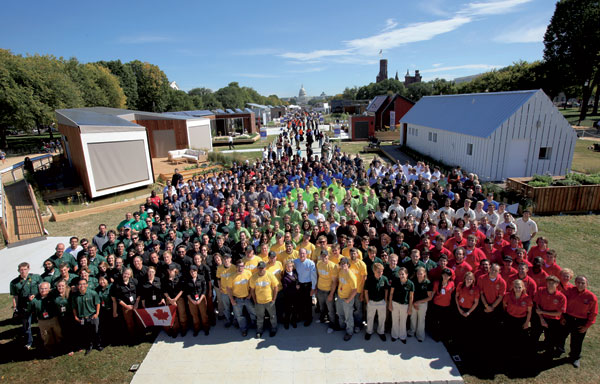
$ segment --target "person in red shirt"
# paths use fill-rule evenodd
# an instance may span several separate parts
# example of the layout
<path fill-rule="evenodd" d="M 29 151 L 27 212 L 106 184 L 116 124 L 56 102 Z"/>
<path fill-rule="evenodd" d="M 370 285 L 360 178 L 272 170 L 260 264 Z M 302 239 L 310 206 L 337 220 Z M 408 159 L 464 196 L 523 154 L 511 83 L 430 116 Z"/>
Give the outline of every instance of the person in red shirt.
<path fill-rule="evenodd" d="M 492 264 L 489 273 L 480 277 L 477 282 L 479 288 L 481 293 L 481 299 L 484 309 L 481 323 L 488 329 L 497 329 L 502 311 L 501 303 L 506 292 L 506 283 L 500 275 L 500 266 L 497 264 Z"/>
<path fill-rule="evenodd" d="M 545 237 L 541 236 L 536 239 L 536 243 L 537 245 L 531 248 L 528 253 L 528 260 L 533 263 L 534 258 L 537 257 L 541 257 L 545 260 L 546 259 L 546 255 L 548 248 L 548 241 Z"/>
<path fill-rule="evenodd" d="M 527 264 L 521 263 L 518 267 L 518 273 L 512 277 L 507 283 L 507 293 L 512 289 L 512 285 L 514 281 L 518 279 L 522 281 L 525 287 L 527 293 L 532 299 L 537 291 L 537 285 L 535 281 L 528 275 L 529 268 Z"/>
<path fill-rule="evenodd" d="M 424 236 L 422 240 L 416 247 L 416 249 L 418 249 L 421 253 L 423 250 L 427 250 L 430 251 L 433 247 L 433 246 L 429 237 L 425 236 Z"/>
<path fill-rule="evenodd" d="M 495 228 L 495 236 L 493 240 L 493 248 L 500 251 L 506 246 L 511 244 L 508 242 L 510 241 L 504 240 L 503 235 L 504 237 L 504 233 L 501 228 L 497 228 L 496 230 Z"/>
<path fill-rule="evenodd" d="M 538 257 L 533 260 L 533 267 L 529 271 L 529 275 L 536 283 L 538 288 L 546 286 L 546 279 L 548 275 L 543 269 L 542 267 L 544 263 L 543 259 L 540 257 Z"/>
<path fill-rule="evenodd" d="M 503 279 L 507 282 L 512 279 L 512 278 L 518 274 L 518 271 L 514 268 L 512 267 L 513 261 L 513 260 L 510 256 L 506 255 L 503 258 L 503 265 L 501 269 L 501 275 Z M 509 291 L 512 288 L 508 288 Z"/>
<path fill-rule="evenodd" d="M 438 261 L 438 267 L 434 268 L 428 272 L 428 277 L 430 281 L 436 281 L 441 280 L 442 271 L 447 268 L 449 268 L 448 265 L 448 259 L 446 255 L 442 255 Z M 451 270 L 453 274 L 451 279 L 455 280 L 454 271 Z"/>
<path fill-rule="evenodd" d="M 562 269 L 559 265 L 556 264 L 556 261 L 557 255 L 555 250 L 551 249 L 547 251 L 546 259 L 544 264 L 542 267 L 544 271 L 550 275 L 553 275 L 560 279 L 560 273 Z"/>
<path fill-rule="evenodd" d="M 566 294 L 567 290 L 572 287 L 574 287 L 574 285 L 569 281 L 573 278 L 574 274 L 572 270 L 568 268 L 564 268 L 561 270 L 560 279 L 561 282 L 558 288 L 563 294 Z"/>
<path fill-rule="evenodd" d="M 546 358 L 559 357 L 564 351 L 561 346 L 561 337 L 564 331 L 560 321 L 562 314 L 566 312 L 567 301 L 566 296 L 557 290 L 560 280 L 554 276 L 548 276 L 546 279 L 546 287 L 540 287 L 537 291 L 534 300 L 536 304 L 536 312 L 539 322 L 539 327 L 532 332 L 533 337 L 533 341 L 537 342 L 542 331 L 545 337 L 545 354 Z"/>
<path fill-rule="evenodd" d="M 476 285 L 475 275 L 471 272 L 467 272 L 464 277 L 464 280 L 458 284 L 455 293 L 455 302 L 457 310 L 456 327 L 455 331 L 458 340 L 465 344 L 464 350 L 467 351 L 473 350 L 475 339 L 474 341 L 472 335 L 477 319 L 477 312 L 475 312 L 480 299 L 480 290 Z"/>
<path fill-rule="evenodd" d="M 430 310 L 430 314 L 427 318 L 429 323 L 427 327 L 429 332 L 432 336 L 433 340 L 438 341 L 446 341 L 450 339 L 450 333 L 451 305 L 452 297 L 455 287 L 454 283 L 451 279 L 452 273 L 450 269 L 447 268 L 442 271 L 442 281 L 436 281 L 433 286 L 433 294 L 432 305 Z"/>
<path fill-rule="evenodd" d="M 502 252 L 503 256 L 507 256 L 507 255 L 514 259 L 516 258 L 516 252 L 520 247 L 519 242 L 520 244 L 520 240 L 518 236 L 513 234 L 510 237 L 509 245 L 505 246 L 502 248 Z"/>
<path fill-rule="evenodd" d="M 429 239 L 431 241 L 432 245 L 440 235 L 440 234 L 437 230 L 437 224 L 433 223 L 430 223 L 429 226 L 429 230 L 426 234 Z"/>
<path fill-rule="evenodd" d="M 506 333 L 504 342 L 512 346 L 520 345 L 526 348 L 517 348 L 513 350 L 514 352 L 510 354 L 511 358 L 520 358 L 524 355 L 529 355 L 531 351 L 528 334 L 528 330 L 531 325 L 531 319 L 533 303 L 533 298 L 527 294 L 523 281 L 517 278 L 513 283 L 512 289 L 503 297 L 503 305 L 506 315 L 504 321 L 505 329 Z"/>
<path fill-rule="evenodd" d="M 523 247 L 523 245 L 520 239 L 515 233 L 516 229 L 516 225 L 513 223 L 506 227 L 506 231 L 503 237 L 503 239 L 509 242 L 510 243 L 511 242 L 511 238 L 513 235 L 517 236 L 518 240 L 517 248 L 518 247 Z"/>
<path fill-rule="evenodd" d="M 474 272 L 475 274 L 475 280 L 478 281 L 481 276 L 488 275 L 489 271 L 490 271 L 491 265 L 490 261 L 486 259 L 485 259 L 481 261 L 480 266 L 478 270 Z"/>
<path fill-rule="evenodd" d="M 472 271 L 473 269 L 465 260 L 465 252 L 464 248 L 460 247 L 455 249 L 454 254 L 454 262 L 448 264 L 453 264 L 452 268 L 454 271 L 455 277 L 457 281 L 463 281 L 466 273 Z"/>
<path fill-rule="evenodd" d="M 465 248 L 465 260 L 472 268 L 472 270 L 477 270 L 481 261 L 486 258 L 485 254 L 481 249 L 476 247 L 478 240 L 476 236 L 471 234 L 467 238 L 467 245 Z"/>
<path fill-rule="evenodd" d="M 455 227 L 453 231 L 453 237 L 452 237 L 445 242 L 444 247 L 448 249 L 449 251 L 453 252 L 456 248 L 460 247 L 464 247 L 467 245 L 467 241 L 465 237 L 463 237 L 463 232 L 460 228 L 456 227 Z"/>
<path fill-rule="evenodd" d="M 492 239 L 490 239 L 486 238 L 483 243 L 483 246 L 480 248 L 485 255 L 488 260 L 493 263 L 501 263 L 502 261 L 502 255 L 501 250 L 497 249 L 494 248 L 494 244 Z"/>
<path fill-rule="evenodd" d="M 444 240 L 445 240 L 444 236 L 440 235 L 441 236 L 437 236 L 434 243 L 434 247 L 430 250 L 430 257 L 433 261 L 438 262 L 438 261 L 442 255 L 446 255 L 446 256 L 449 260 L 452 256 L 452 252 L 446 248 L 444 246 Z"/>
<path fill-rule="evenodd" d="M 576 277 L 575 282 L 575 286 L 568 289 L 566 294 L 567 300 L 566 312 L 564 316 L 566 323 L 566 328 L 562 340 L 563 347 L 567 336 L 571 335 L 570 344 L 570 352 L 569 357 L 574 367 L 579 369 L 583 341 L 588 330 L 595 322 L 598 312 L 598 302 L 597 298 L 592 292 L 588 290 L 588 281 L 585 276 L 581 275 Z"/>
<path fill-rule="evenodd" d="M 516 256 L 513 260 L 513 265 L 517 266 L 521 264 L 521 263 L 525 263 L 530 269 L 533 265 L 527 259 L 527 253 L 525 249 L 523 248 L 517 248 L 516 252 Z"/>
<path fill-rule="evenodd" d="M 479 224 L 478 220 L 469 220 L 469 228 L 463 232 L 463 236 L 467 238 L 472 235 L 476 237 L 476 243 L 478 247 L 482 245 L 484 240 L 485 240 L 486 236 L 485 234 L 478 230 L 479 226 Z"/>

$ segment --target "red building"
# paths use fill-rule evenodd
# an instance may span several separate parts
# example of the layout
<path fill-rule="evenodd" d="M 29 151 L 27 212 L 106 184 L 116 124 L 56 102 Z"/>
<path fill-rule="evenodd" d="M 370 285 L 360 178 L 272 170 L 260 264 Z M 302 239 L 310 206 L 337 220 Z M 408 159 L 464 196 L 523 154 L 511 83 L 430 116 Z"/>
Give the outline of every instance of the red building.
<path fill-rule="evenodd" d="M 358 116 L 352 116 L 350 122 L 352 133 L 352 140 L 358 140 L 365 139 L 371 136 L 375 136 L 375 132 L 389 130 L 390 127 L 398 125 L 401 119 L 412 107 L 415 103 L 405 97 L 395 94 L 391 95 L 380 95 L 375 97 L 369 104 L 366 109 L 366 114 Z"/>

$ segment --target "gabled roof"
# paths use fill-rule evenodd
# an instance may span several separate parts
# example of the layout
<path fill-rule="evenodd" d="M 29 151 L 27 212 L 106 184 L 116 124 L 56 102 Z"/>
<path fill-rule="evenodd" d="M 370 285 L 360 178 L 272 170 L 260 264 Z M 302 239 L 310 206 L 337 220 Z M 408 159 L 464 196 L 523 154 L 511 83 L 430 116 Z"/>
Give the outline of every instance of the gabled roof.
<path fill-rule="evenodd" d="M 401 119 L 402 123 L 413 124 L 468 135 L 487 138 L 535 94 L 543 91 L 539 90 L 529 90 L 527 91 L 518 91 L 453 95 L 427 96 L 418 101 Z"/>
<path fill-rule="evenodd" d="M 385 103 L 388 98 L 388 95 L 380 95 L 375 97 L 369 104 L 366 109 L 367 112 L 372 112 L 374 113 L 378 111 L 381 106 Z"/>

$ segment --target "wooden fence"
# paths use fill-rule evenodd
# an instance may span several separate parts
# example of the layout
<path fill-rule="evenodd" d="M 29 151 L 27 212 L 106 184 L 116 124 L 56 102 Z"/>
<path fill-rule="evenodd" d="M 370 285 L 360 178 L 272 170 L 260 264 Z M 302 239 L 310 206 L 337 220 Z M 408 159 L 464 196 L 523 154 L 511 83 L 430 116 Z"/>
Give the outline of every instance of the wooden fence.
<path fill-rule="evenodd" d="M 517 191 L 523 196 L 530 199 L 534 202 L 532 211 L 537 214 L 600 211 L 600 185 L 564 186 L 532 187 L 527 184 L 532 178 L 527 177 L 523 178 L 508 178 L 506 184 L 507 189 Z M 554 177 L 554 179 L 559 179 L 562 177 Z"/>

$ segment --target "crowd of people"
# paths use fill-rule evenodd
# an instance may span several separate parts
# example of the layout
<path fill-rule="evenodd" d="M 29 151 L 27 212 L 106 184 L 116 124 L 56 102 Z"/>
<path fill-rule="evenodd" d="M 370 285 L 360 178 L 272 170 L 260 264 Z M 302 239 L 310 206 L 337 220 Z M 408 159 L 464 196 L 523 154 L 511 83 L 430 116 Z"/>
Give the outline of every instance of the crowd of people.
<path fill-rule="evenodd" d="M 101 347 L 124 340 L 136 343 L 142 330 L 133 309 L 169 305 L 178 307 L 173 325 L 164 330 L 171 336 L 205 333 L 220 320 L 226 328 L 238 328 L 244 338 L 252 328 L 257 338 L 275 337 L 280 327 L 310 326 L 313 320 L 324 325 L 327 334 L 342 330 L 344 341 L 363 331 L 367 341 L 376 333 L 378 338 L 406 344 L 411 339 L 422 343 L 428 335 L 449 345 L 458 343 L 473 354 L 481 353 L 476 344 L 492 332 L 495 340 L 486 354 L 505 354 L 508 347 L 512 358 L 526 359 L 543 350 L 549 360 L 565 354 L 565 343 L 570 334 L 570 362 L 578 368 L 586 331 L 596 322 L 597 297 L 587 289 L 587 278 L 561 266 L 548 238 L 537 236 L 538 228 L 527 210 L 516 220 L 503 203 L 495 201 L 493 193 L 485 193 L 475 174 L 463 174 L 459 167 L 446 174 L 423 163 L 387 164 L 376 157 L 370 164 L 335 147 L 323 157 L 312 153 L 313 144 L 325 145 L 313 115 L 296 111 L 274 145 L 259 161 L 236 164 L 227 172 L 185 180 L 177 171 L 161 193 L 153 192 L 146 202 L 111 230 L 103 223 L 92 239 L 71 237 L 69 247 L 58 243 L 55 253 L 44 262 L 44 274 L 32 274 L 26 261 L 19 266 L 19 276 L 11 282 L 10 289 L 16 316 L 22 321 L 25 347 L 32 347 L 31 321 L 37 318 L 43 344 L 49 354 Z M 307 140 L 307 157 L 287 149 Z"/>

